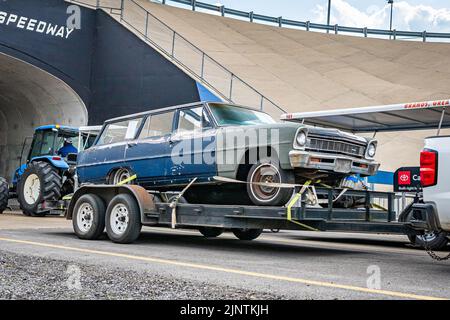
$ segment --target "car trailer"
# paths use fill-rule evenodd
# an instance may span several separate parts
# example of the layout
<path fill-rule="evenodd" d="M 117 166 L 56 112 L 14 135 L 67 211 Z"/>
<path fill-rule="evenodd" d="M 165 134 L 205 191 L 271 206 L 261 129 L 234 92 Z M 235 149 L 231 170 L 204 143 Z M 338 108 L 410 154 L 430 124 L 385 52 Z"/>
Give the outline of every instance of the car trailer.
<path fill-rule="evenodd" d="M 415 235 L 420 233 L 413 222 L 401 223 L 397 222 L 393 204 L 394 200 L 394 193 L 366 191 L 347 191 L 346 195 L 364 199 L 364 204 L 358 208 L 347 209 L 334 207 L 333 202 L 344 190 L 317 188 L 316 193 L 327 197 L 328 205 L 324 207 L 308 207 L 307 193 L 301 190 L 297 192 L 298 197 L 285 207 L 264 207 L 260 206 L 188 204 L 183 202 L 182 193 L 167 193 L 153 192 L 136 185 L 113 186 L 109 185 L 87 185 L 81 187 L 74 195 L 67 211 L 67 218 L 73 220 L 75 233 L 82 239 L 95 240 L 102 234 L 105 227 L 111 240 L 118 243 L 131 243 L 137 239 L 142 226 L 191 229 L 196 229 L 208 237 L 217 237 L 225 231 L 232 231 L 240 240 L 252 240 L 257 238 L 264 229 L 279 230 L 335 231 Z M 388 206 L 386 210 L 372 207 L 372 203 L 375 198 L 387 199 Z M 106 227 L 102 222 L 106 220 Z"/>
<path fill-rule="evenodd" d="M 133 177 L 119 185 L 83 185 L 74 194 L 66 212 L 66 218 L 73 220 L 74 231 L 80 239 L 94 240 L 100 237 L 105 228 L 111 240 L 118 243 L 132 243 L 137 239 L 143 226 L 174 228 L 197 229 L 206 237 L 217 237 L 225 231 L 232 231 L 240 240 L 252 240 L 257 238 L 264 229 L 277 230 L 297 230 L 354 232 L 396 234 L 406 235 L 412 237 L 423 235 L 428 225 L 427 217 L 413 217 L 407 209 L 397 217 L 394 207 L 395 193 L 328 188 L 308 182 L 303 185 L 284 185 L 280 187 L 295 189 L 295 195 L 287 206 L 283 207 L 189 204 L 183 200 L 184 193 L 195 183 L 195 179 L 181 192 L 160 192 L 147 190 L 137 185 L 126 184 L 137 177 Z M 309 113 L 294 113 L 282 115 L 282 120 L 332 127 L 352 132 L 373 132 L 428 129 L 450 127 L 450 115 L 445 111 L 450 104 L 449 100 L 437 101 Z M 336 208 L 335 201 L 344 195 L 359 199 L 359 205 L 351 208 Z M 384 199 L 388 202 L 386 209 L 373 205 L 375 199 Z M 219 181 L 226 182 L 226 178 L 215 177 Z M 245 183 L 241 181 L 227 181 L 238 183 Z"/>

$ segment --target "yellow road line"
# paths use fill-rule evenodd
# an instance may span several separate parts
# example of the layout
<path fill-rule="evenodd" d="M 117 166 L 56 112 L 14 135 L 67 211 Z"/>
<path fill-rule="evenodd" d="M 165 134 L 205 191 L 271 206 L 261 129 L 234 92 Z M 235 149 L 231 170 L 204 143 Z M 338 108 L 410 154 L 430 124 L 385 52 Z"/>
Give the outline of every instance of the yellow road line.
<path fill-rule="evenodd" d="M 187 262 L 140 256 L 104 251 L 86 249 L 38 242 L 5 238 L 0 238 L 0 241 L 11 243 L 23 244 L 47 248 L 58 249 L 75 252 L 122 258 L 133 260 L 142 261 L 189 268 L 214 271 L 247 276 L 264 279 L 276 280 L 328 288 L 339 289 L 378 295 L 382 295 L 406 299 L 431 300 L 447 300 L 442 298 L 385 290 L 370 289 L 362 287 L 325 282 L 285 276 L 267 274 L 240 270 L 216 266 L 211 266 Z"/>

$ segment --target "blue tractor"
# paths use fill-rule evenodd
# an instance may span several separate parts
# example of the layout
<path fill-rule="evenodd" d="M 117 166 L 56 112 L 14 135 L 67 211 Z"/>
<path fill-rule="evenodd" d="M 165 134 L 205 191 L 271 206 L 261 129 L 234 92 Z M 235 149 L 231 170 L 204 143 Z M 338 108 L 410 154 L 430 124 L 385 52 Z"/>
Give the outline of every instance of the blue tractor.
<path fill-rule="evenodd" d="M 31 146 L 24 162 L 23 160 L 27 142 L 26 138 L 22 151 L 20 167 L 15 172 L 11 188 L 6 188 L 4 179 L 0 179 L 0 213 L 6 208 L 5 199 L 12 198 L 17 198 L 23 213 L 28 216 L 44 216 L 58 206 L 63 197 L 74 192 L 76 180 L 76 164 L 78 152 L 90 147 L 98 134 L 98 128 L 89 127 L 83 128 L 77 128 L 55 125 L 49 125 L 37 128 L 32 139 Z"/>

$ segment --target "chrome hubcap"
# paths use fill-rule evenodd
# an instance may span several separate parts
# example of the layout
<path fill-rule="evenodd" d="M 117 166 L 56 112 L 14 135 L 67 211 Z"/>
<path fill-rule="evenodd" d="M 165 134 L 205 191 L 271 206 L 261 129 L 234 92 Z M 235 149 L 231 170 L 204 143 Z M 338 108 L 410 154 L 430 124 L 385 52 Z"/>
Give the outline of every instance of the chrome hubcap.
<path fill-rule="evenodd" d="M 281 183 L 281 177 L 277 167 L 271 164 L 261 164 L 253 173 L 250 181 L 253 183 Z M 275 198 L 280 192 L 280 188 L 274 187 L 272 186 L 256 185 L 253 184 L 249 186 L 254 197 L 261 201 L 266 202 L 271 200 Z"/>

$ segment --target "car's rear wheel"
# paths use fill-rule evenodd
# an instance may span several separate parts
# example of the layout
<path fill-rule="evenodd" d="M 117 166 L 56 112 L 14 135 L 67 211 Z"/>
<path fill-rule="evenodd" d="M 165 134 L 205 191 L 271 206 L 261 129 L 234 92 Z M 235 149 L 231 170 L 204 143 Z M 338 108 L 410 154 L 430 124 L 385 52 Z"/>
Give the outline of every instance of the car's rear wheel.
<path fill-rule="evenodd" d="M 123 183 L 123 182 L 128 180 L 132 177 L 132 173 L 127 169 L 125 168 L 121 168 L 114 172 L 113 176 L 112 174 L 111 184 L 113 185 L 117 185 Z M 131 184 L 131 182 L 126 183 L 129 184 Z"/>
<path fill-rule="evenodd" d="M 261 206 L 283 206 L 289 201 L 293 193 L 293 189 L 289 188 L 283 188 L 271 186 L 265 186 L 260 184 L 267 183 L 295 183 L 295 178 L 293 172 L 288 171 L 281 168 L 278 160 L 275 160 L 270 158 L 266 158 L 259 161 L 252 166 L 248 174 L 247 183 L 248 181 L 247 192 L 253 204 Z"/>
<path fill-rule="evenodd" d="M 105 218 L 106 210 L 105 205 L 101 198 L 95 195 L 88 194 L 81 197 L 77 201 L 74 208 L 72 220 L 75 233 L 80 239 L 89 240 L 97 240 L 103 233 L 105 229 Z"/>
<path fill-rule="evenodd" d="M 119 194 L 110 202 L 106 214 L 106 229 L 109 237 L 114 243 L 127 244 L 132 243 L 136 241 L 140 234 L 142 227 L 140 216 L 140 210 L 136 200 L 131 196 L 127 194 Z"/>

